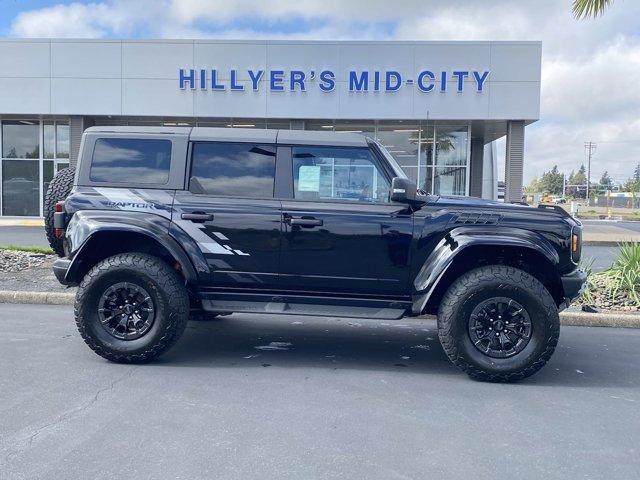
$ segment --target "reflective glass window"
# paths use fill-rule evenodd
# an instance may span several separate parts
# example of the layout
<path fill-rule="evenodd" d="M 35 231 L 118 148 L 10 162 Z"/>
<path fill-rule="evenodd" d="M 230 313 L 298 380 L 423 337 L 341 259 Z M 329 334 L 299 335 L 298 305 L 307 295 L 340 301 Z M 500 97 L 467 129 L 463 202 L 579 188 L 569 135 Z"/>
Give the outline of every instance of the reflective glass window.
<path fill-rule="evenodd" d="M 466 195 L 466 178 L 467 170 L 466 166 L 461 166 L 459 167 L 436 167 L 434 170 L 434 193 L 440 195 Z"/>
<path fill-rule="evenodd" d="M 40 215 L 39 198 L 40 183 L 39 178 L 39 161 L 35 160 L 2 160 L 2 214 L 9 216 L 36 216 Z"/>
<path fill-rule="evenodd" d="M 43 194 L 42 198 L 44 199 L 50 183 L 54 175 L 54 160 L 43 160 L 43 171 L 42 182 Z"/>
<path fill-rule="evenodd" d="M 438 166 L 467 165 L 468 133 L 468 128 L 464 126 L 449 127 L 443 126 L 436 126 L 436 135 L 435 139 L 436 149 L 436 162 Z"/>
<path fill-rule="evenodd" d="M 378 126 L 377 135 L 377 140 L 383 144 L 401 166 L 416 166 L 418 161 L 418 153 L 419 129 L 417 124 L 395 123 L 382 123 Z"/>
<path fill-rule="evenodd" d="M 192 193 L 225 196 L 260 198 L 272 198 L 274 193 L 276 148 L 272 145 L 264 145 L 245 143 L 208 142 L 195 143 L 193 149 L 192 166 L 189 189 Z"/>
<path fill-rule="evenodd" d="M 55 158 L 55 126 L 54 122 L 44 122 L 43 129 L 43 157 L 47 159 Z"/>
<path fill-rule="evenodd" d="M 69 158 L 70 145 L 69 138 L 69 125 L 62 123 L 56 123 L 56 158 Z"/>
<path fill-rule="evenodd" d="M 90 172 L 90 180 L 98 182 L 154 184 L 162 185 L 168 182 L 171 157 L 171 141 L 159 139 L 100 138 L 96 140 Z"/>
<path fill-rule="evenodd" d="M 21 121 L 2 121 L 2 154 L 4 158 L 39 158 L 39 121 Z"/>
<path fill-rule="evenodd" d="M 331 200 L 354 201 L 372 203 L 389 202 L 389 183 L 378 167 L 369 150 L 365 148 L 313 147 L 293 147 L 294 195 L 296 199 L 315 200 Z"/>

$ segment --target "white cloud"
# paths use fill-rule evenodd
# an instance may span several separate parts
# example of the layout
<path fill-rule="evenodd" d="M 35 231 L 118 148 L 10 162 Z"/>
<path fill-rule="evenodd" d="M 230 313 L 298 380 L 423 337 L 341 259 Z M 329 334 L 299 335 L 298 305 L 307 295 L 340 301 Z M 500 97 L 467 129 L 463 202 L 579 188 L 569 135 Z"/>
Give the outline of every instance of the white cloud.
<path fill-rule="evenodd" d="M 603 17 L 587 21 L 575 21 L 571 15 L 570 0 L 515 1 L 511 0 L 394 0 L 269 0 L 105 0 L 96 3 L 62 5 L 22 12 L 12 22 L 12 34 L 19 37 L 137 37 L 188 38 L 211 37 L 221 38 L 346 39 L 479 40 L 543 40 L 543 52 L 541 121 L 529 127 L 526 140 L 526 162 L 525 175 L 527 179 L 556 163 L 564 170 L 576 169 L 584 158 L 583 142 L 589 140 L 601 141 L 594 162 L 594 176 L 599 176 L 605 168 L 621 179 L 640 158 L 640 89 L 633 87 L 640 74 L 640 1 L 615 2 Z M 299 28 L 291 28 L 292 20 L 300 23 Z M 379 28 L 391 24 L 394 29 Z"/>

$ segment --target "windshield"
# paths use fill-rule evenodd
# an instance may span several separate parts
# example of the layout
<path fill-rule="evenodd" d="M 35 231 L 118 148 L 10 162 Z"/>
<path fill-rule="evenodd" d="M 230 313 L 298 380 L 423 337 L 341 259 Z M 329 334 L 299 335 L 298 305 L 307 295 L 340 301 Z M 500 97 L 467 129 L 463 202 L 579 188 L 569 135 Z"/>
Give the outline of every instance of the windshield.
<path fill-rule="evenodd" d="M 382 144 L 376 141 L 375 143 L 376 145 L 384 155 L 386 159 L 392 167 L 396 176 L 399 177 L 409 179 L 405 173 L 395 159 Z"/>
<path fill-rule="evenodd" d="M 397 176 L 403 178 L 408 179 L 407 175 L 402 169 L 395 159 L 384 146 L 380 143 L 376 141 L 375 144 L 380 150 L 383 154 L 391 166 Z M 428 195 L 428 193 L 420 188 L 418 188 L 416 192 L 420 195 Z"/>

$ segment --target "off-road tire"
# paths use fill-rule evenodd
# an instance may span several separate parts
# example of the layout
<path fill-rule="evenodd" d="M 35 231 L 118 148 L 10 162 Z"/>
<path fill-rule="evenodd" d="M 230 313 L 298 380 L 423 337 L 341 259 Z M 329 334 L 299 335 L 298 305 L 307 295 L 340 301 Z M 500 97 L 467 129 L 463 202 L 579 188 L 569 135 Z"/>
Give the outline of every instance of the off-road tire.
<path fill-rule="evenodd" d="M 64 252 L 62 239 L 55 236 L 53 223 L 54 213 L 54 207 L 57 202 L 65 200 L 72 190 L 74 178 L 74 170 L 70 168 L 66 168 L 59 171 L 55 176 L 50 183 L 45 196 L 43 209 L 44 211 L 45 233 L 49 244 L 53 250 L 58 256 L 63 257 Z"/>
<path fill-rule="evenodd" d="M 123 253 L 108 258 L 98 263 L 85 275 L 78 288 L 75 304 L 75 316 L 77 327 L 86 344 L 97 354 L 111 361 L 121 363 L 142 363 L 154 359 L 172 347 L 184 332 L 189 316 L 189 304 L 188 293 L 178 274 L 159 258 L 142 253 Z M 145 289 L 151 297 L 155 308 L 155 318 L 149 331 L 141 337 L 134 340 L 121 340 L 109 334 L 99 322 L 98 305 L 100 297 L 109 286 L 124 281 L 139 285 Z"/>
<path fill-rule="evenodd" d="M 558 310 L 553 298 L 540 281 L 522 270 L 502 265 L 493 265 L 478 268 L 468 272 L 457 279 L 446 292 L 439 307 L 437 319 L 439 339 L 445 352 L 450 360 L 473 379 L 492 382 L 512 382 L 521 380 L 533 374 L 543 367 L 553 354 L 559 338 L 559 321 Z M 468 324 L 471 313 L 476 306 L 485 299 L 497 296 L 512 298 L 525 308 L 531 320 L 532 328 L 531 337 L 524 350 L 509 358 L 495 358 L 485 355 L 475 347 L 468 332 Z"/>

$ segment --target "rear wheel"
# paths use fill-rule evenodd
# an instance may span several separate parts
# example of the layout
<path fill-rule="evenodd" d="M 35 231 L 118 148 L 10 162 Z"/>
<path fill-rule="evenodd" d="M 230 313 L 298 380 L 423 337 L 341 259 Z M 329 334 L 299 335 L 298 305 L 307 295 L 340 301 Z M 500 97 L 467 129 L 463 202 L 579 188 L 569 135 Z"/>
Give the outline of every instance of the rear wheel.
<path fill-rule="evenodd" d="M 450 360 L 474 379 L 498 382 L 512 382 L 528 377 L 544 366 L 553 353 L 558 341 L 559 331 L 559 320 L 557 307 L 551 295 L 539 281 L 524 271 L 515 268 L 499 265 L 475 269 L 463 275 L 453 283 L 443 298 L 438 311 L 438 330 L 441 343 Z"/>
<path fill-rule="evenodd" d="M 75 313 L 78 330 L 89 347 L 99 355 L 111 361 L 123 363 L 139 363 L 151 360 L 168 350 L 181 336 L 187 324 L 189 313 L 188 293 L 178 274 L 159 258 L 139 253 L 125 253 L 108 258 L 94 266 L 83 279 L 78 289 L 75 305 Z"/>
<path fill-rule="evenodd" d="M 70 168 L 66 168 L 59 171 L 50 183 L 45 196 L 43 210 L 44 211 L 45 233 L 50 246 L 58 256 L 63 257 L 64 253 L 62 239 L 57 237 L 54 232 L 54 228 L 53 221 L 55 204 L 60 201 L 64 201 L 68 196 L 72 190 L 74 178 L 74 170 Z"/>

